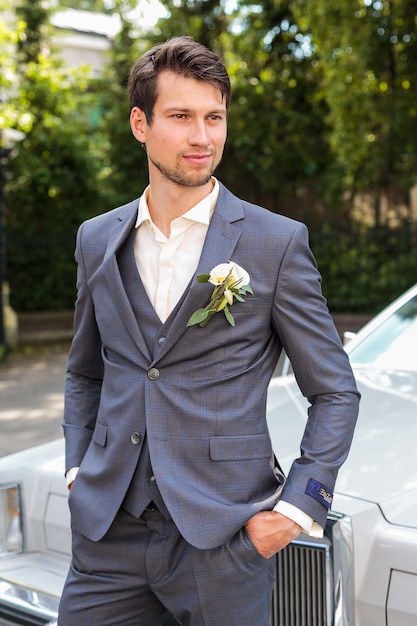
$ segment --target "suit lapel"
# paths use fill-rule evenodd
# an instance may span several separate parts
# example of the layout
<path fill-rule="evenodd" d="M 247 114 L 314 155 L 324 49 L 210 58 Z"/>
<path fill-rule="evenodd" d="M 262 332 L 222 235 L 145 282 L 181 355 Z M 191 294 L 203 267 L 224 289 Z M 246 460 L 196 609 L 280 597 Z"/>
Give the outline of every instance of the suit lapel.
<path fill-rule="evenodd" d="M 216 265 L 233 260 L 233 254 L 241 234 L 241 226 L 236 224 L 244 218 L 242 203 L 221 184 L 219 199 L 209 227 L 197 269 L 181 301 L 180 306 L 171 324 L 161 349 L 158 353 L 158 361 L 169 351 L 187 329 L 187 323 L 194 311 L 204 306 L 208 303 L 213 287 L 207 283 L 198 283 L 195 276 L 209 273 Z"/>
<path fill-rule="evenodd" d="M 112 293 L 114 301 L 120 313 L 120 317 L 125 324 L 134 342 L 146 357 L 147 361 L 151 362 L 151 357 L 125 289 L 123 283 L 117 259 L 117 253 L 126 241 L 134 226 L 137 218 L 138 201 L 136 200 L 126 205 L 126 211 L 118 217 L 119 221 L 110 233 L 108 244 L 103 261 L 103 269 L 109 288 Z M 137 272 L 136 266 L 132 262 L 132 272 Z"/>

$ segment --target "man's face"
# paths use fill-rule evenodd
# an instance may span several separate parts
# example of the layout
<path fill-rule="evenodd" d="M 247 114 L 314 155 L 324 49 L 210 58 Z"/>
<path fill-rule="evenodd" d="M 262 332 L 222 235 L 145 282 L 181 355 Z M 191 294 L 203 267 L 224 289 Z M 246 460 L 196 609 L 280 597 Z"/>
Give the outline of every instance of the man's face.
<path fill-rule="evenodd" d="M 145 143 L 149 162 L 151 185 L 153 180 L 164 179 L 182 187 L 198 187 L 208 182 L 221 159 L 227 133 L 227 112 L 222 93 L 211 84 L 184 77 L 173 72 L 165 70 L 159 74 L 157 81 L 157 98 L 154 106 L 152 124 L 148 125 L 144 113 L 136 106 L 131 112 L 131 124 L 133 133 L 138 140 Z"/>

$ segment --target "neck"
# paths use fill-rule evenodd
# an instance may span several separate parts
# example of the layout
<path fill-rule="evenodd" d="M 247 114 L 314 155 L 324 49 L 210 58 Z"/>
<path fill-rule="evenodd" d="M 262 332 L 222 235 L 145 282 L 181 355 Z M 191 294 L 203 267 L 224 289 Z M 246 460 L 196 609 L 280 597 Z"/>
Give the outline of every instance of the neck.
<path fill-rule="evenodd" d="M 182 216 L 205 197 L 210 194 L 213 188 L 213 181 L 197 187 L 183 187 L 176 185 L 169 184 L 165 185 L 153 185 L 151 180 L 147 200 L 149 211 L 153 222 L 167 238 L 170 234 L 171 222 L 175 219 Z"/>

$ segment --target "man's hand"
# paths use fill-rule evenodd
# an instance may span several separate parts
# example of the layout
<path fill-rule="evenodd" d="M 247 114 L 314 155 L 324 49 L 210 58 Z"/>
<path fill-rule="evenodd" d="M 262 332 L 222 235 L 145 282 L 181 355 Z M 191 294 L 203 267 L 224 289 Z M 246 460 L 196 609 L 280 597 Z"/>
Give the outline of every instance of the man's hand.
<path fill-rule="evenodd" d="M 268 559 L 281 550 L 300 534 L 302 529 L 296 522 L 276 511 L 261 511 L 251 518 L 245 525 L 246 530 L 251 540 L 258 551 L 264 558 Z"/>

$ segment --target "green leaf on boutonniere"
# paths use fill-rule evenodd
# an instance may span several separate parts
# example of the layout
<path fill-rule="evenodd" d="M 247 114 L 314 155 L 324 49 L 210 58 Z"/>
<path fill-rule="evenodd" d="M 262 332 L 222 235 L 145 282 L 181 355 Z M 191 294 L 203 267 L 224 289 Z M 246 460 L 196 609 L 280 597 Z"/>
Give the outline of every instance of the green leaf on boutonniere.
<path fill-rule="evenodd" d="M 234 318 L 230 312 L 228 306 L 226 305 L 223 310 L 227 320 L 231 326 L 235 327 L 235 322 Z"/>
<path fill-rule="evenodd" d="M 197 276 L 197 281 L 201 283 L 209 282 L 210 274 L 201 274 Z"/>
<path fill-rule="evenodd" d="M 207 318 L 209 314 L 208 310 L 201 308 L 194 312 L 192 316 L 190 318 L 187 324 L 187 326 L 189 326 L 203 323 Z"/>

